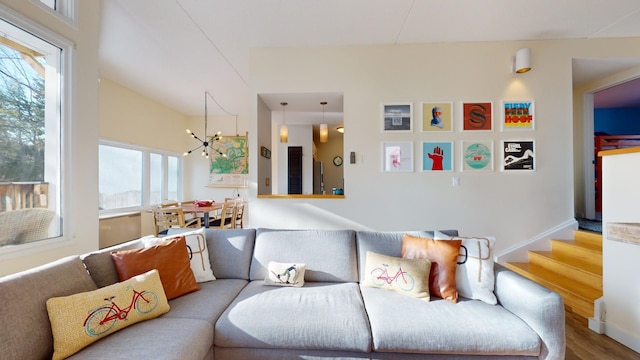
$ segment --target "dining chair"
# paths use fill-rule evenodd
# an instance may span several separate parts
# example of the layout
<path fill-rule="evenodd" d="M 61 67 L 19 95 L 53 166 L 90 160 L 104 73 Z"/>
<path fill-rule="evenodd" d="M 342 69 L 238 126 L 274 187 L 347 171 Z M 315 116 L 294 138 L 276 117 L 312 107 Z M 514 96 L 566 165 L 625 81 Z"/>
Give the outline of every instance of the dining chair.
<path fill-rule="evenodd" d="M 173 227 L 186 228 L 197 228 L 201 227 L 201 221 L 199 217 L 186 221 L 182 208 L 176 207 L 168 207 L 164 208 L 157 208 L 152 210 L 153 213 L 155 236 L 159 236 L 161 234 L 166 234 L 168 229 Z"/>
<path fill-rule="evenodd" d="M 243 198 L 239 197 L 225 197 L 225 202 L 229 201 L 233 201 L 236 202 L 236 214 L 233 228 L 239 228 L 237 227 L 243 228 L 243 222 L 244 210 L 246 202 L 245 202 Z"/>
<path fill-rule="evenodd" d="M 209 226 L 211 228 L 234 228 L 235 222 L 236 212 L 237 206 L 237 202 L 233 201 L 225 201 L 220 213 L 219 217 L 210 221 Z"/>
<path fill-rule="evenodd" d="M 242 201 L 238 201 L 236 204 L 236 214 L 234 224 L 234 228 L 243 228 L 243 219 L 246 202 Z"/>

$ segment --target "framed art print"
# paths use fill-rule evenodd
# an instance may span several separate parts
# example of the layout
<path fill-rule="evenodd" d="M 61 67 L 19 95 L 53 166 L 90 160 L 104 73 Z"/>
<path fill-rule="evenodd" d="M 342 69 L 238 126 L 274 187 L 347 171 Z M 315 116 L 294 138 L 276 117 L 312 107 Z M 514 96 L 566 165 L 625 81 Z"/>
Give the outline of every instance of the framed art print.
<path fill-rule="evenodd" d="M 383 172 L 413 172 L 413 142 L 408 141 L 406 142 L 383 142 Z"/>
<path fill-rule="evenodd" d="M 422 132 L 451 132 L 453 128 L 453 115 L 452 117 L 453 107 L 452 102 L 423 102 L 421 105 L 421 112 Z"/>
<path fill-rule="evenodd" d="M 493 141 L 462 141 L 462 171 L 493 171 L 493 162 L 494 164 L 493 155 Z"/>
<path fill-rule="evenodd" d="M 520 130 L 534 130 L 535 123 L 534 110 L 534 102 L 531 100 L 526 100 L 522 101 L 502 101 L 502 113 L 501 122 L 503 131 Z"/>
<path fill-rule="evenodd" d="M 383 121 L 383 132 L 412 132 L 412 118 L 413 114 L 412 107 L 412 103 L 386 103 L 382 105 Z"/>
<path fill-rule="evenodd" d="M 462 107 L 462 131 L 493 131 L 493 102 L 463 102 Z"/>
<path fill-rule="evenodd" d="M 422 143 L 422 171 L 426 172 L 439 171 L 453 171 L 453 141 L 429 141 Z"/>
<path fill-rule="evenodd" d="M 505 171 L 531 171 L 535 170 L 535 148 L 533 140 L 514 140 L 510 141 L 502 141 L 502 169 Z"/>

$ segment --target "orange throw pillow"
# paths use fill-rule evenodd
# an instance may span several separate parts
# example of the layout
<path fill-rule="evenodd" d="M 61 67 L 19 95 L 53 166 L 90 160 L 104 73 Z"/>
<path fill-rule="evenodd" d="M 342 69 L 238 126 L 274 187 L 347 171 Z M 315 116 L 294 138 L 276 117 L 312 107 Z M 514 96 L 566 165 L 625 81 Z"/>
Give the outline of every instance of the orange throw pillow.
<path fill-rule="evenodd" d="M 436 240 L 428 238 L 420 238 L 406 234 L 403 235 L 402 250 L 402 257 L 410 259 L 426 259 L 431 261 L 431 268 L 429 282 L 430 294 L 440 297 L 450 302 L 457 303 L 458 296 L 455 273 L 459 251 L 462 240 Z"/>
<path fill-rule="evenodd" d="M 111 253 L 120 281 L 126 280 L 134 276 L 142 274 L 153 269 L 157 269 L 167 298 L 169 300 L 200 289 L 190 266 L 190 261 L 186 246 L 186 241 L 184 237 L 179 237 L 151 247 L 139 249 L 116 251 Z"/>

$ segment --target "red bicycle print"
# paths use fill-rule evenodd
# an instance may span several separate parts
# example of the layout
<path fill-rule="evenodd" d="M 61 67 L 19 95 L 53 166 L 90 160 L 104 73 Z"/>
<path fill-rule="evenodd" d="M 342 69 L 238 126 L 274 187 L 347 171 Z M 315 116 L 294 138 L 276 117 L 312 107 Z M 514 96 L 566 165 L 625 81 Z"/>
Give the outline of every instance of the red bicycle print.
<path fill-rule="evenodd" d="M 125 320 L 132 309 L 136 309 L 139 314 L 146 314 L 154 310 L 158 304 L 158 297 L 153 291 L 145 291 L 139 292 L 129 286 L 126 290 L 132 289 L 133 293 L 130 304 L 126 307 L 122 308 L 112 300 L 116 297 L 113 296 L 103 299 L 109 303 L 91 311 L 85 320 L 83 325 L 88 336 L 98 336 L 110 330 L 116 324 L 118 320 Z"/>
<path fill-rule="evenodd" d="M 374 282 L 377 286 L 381 286 L 385 284 L 391 285 L 395 281 L 397 285 L 401 290 L 409 292 L 414 288 L 415 284 L 415 280 L 410 274 L 403 270 L 399 264 L 397 272 L 393 276 L 389 276 L 388 269 L 389 264 L 383 264 L 383 268 L 376 268 L 371 271 L 371 274 L 374 278 Z"/>

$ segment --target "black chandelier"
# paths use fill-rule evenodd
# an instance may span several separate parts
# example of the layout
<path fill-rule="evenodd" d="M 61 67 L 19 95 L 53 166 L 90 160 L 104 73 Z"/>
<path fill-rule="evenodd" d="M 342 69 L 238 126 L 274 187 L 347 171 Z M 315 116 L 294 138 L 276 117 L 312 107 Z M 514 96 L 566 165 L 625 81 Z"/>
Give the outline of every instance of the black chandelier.
<path fill-rule="evenodd" d="M 207 138 L 208 111 L 208 97 L 211 96 L 206 90 L 205 93 L 205 106 L 204 129 L 204 140 L 200 138 L 194 133 L 190 129 L 186 129 L 186 132 L 192 137 L 197 140 L 201 142 L 201 144 L 195 148 L 184 153 L 183 156 L 186 156 L 190 154 L 194 151 L 203 148 L 201 155 L 204 157 L 209 158 L 209 149 L 215 152 L 224 157 L 227 157 L 227 155 L 219 150 L 213 147 L 213 144 L 221 139 L 222 139 L 221 132 L 222 131 L 218 131 L 215 135 L 208 139 Z"/>

